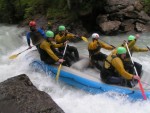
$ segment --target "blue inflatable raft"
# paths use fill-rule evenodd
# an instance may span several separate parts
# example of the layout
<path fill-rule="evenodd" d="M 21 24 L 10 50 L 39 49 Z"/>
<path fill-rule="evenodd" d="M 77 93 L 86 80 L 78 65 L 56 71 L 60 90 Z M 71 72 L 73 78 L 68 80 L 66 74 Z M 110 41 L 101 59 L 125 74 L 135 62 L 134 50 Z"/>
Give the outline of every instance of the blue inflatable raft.
<path fill-rule="evenodd" d="M 131 99 L 134 100 L 143 99 L 143 97 L 139 88 L 138 83 L 135 87 L 131 88 L 114 85 L 111 85 L 103 83 L 100 78 L 100 74 L 99 74 L 98 70 L 93 69 L 89 69 L 85 66 L 87 66 L 89 62 L 89 60 L 88 58 L 84 58 L 75 63 L 70 67 L 62 66 L 62 68 L 60 72 L 59 80 L 63 81 L 63 82 L 67 83 L 67 84 L 75 87 L 86 91 L 90 93 L 95 94 L 109 92 L 113 92 L 117 93 L 122 96 L 126 96 Z M 30 64 L 34 69 L 43 70 L 47 74 L 52 76 L 55 77 L 58 69 L 58 65 L 53 65 L 51 66 L 46 64 L 39 60 L 35 60 Z M 148 85 L 144 85 L 143 83 L 144 90 L 145 88 L 145 93 L 148 99 L 150 98 L 150 88 Z"/>

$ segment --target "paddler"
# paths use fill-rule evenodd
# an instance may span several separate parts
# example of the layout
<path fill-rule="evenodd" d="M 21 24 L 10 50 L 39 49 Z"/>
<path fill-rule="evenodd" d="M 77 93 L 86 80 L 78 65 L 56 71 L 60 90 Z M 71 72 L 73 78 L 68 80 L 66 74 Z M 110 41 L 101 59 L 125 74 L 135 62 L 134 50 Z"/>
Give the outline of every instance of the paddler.
<path fill-rule="evenodd" d="M 43 29 L 39 28 L 37 30 L 36 26 L 36 22 L 35 21 L 31 21 L 29 22 L 30 32 L 27 32 L 26 36 L 27 40 L 27 41 L 29 48 L 33 48 L 32 47 L 30 43 L 30 40 L 32 40 L 32 44 L 36 46 L 38 50 L 38 46 L 45 38 L 45 33 Z"/>
<path fill-rule="evenodd" d="M 56 48 L 63 47 L 67 42 L 66 40 L 64 43 L 56 44 L 53 42 L 52 42 L 54 39 L 54 33 L 51 31 L 47 31 L 46 34 L 46 40 L 43 41 L 39 46 L 39 51 L 41 60 L 48 64 L 55 64 L 56 62 L 61 63 L 64 65 L 68 66 L 68 67 L 70 66 L 70 62 L 68 61 L 67 57 L 64 57 L 64 59 L 62 59 L 62 55 L 63 57 L 62 53 L 61 53 L 54 48 Z"/>
<path fill-rule="evenodd" d="M 78 37 L 78 36 L 68 32 L 66 29 L 66 27 L 62 25 L 61 24 L 58 28 L 59 32 L 55 37 L 55 40 L 57 44 L 63 43 L 68 40 L 72 38 Z M 74 61 L 78 61 L 79 59 L 79 53 L 76 47 L 68 45 L 67 48 L 66 52 L 66 56 L 67 56 Z M 59 51 L 62 52 L 64 51 L 65 47 L 66 46 L 61 46 L 63 47 L 59 48 Z"/>
<path fill-rule="evenodd" d="M 100 37 L 98 33 L 93 33 L 91 37 L 92 37 L 92 41 L 88 44 L 89 58 L 90 56 L 91 65 L 94 66 L 101 71 L 102 67 L 101 66 L 98 62 L 99 61 L 104 61 L 106 58 L 108 56 L 100 51 L 102 47 L 103 48 L 109 50 L 113 50 L 114 48 L 114 47 L 103 42 L 99 40 Z"/>
<path fill-rule="evenodd" d="M 134 35 L 130 35 L 128 38 L 128 40 L 127 44 L 129 45 L 130 43 L 129 49 L 131 54 L 131 56 L 132 56 L 134 52 L 146 52 L 150 50 L 147 48 L 141 48 L 136 45 L 136 43 L 140 36 L 138 35 L 140 34 L 136 34 L 134 37 Z M 130 59 L 129 53 L 127 52 L 126 58 L 124 62 L 125 68 L 127 70 L 129 71 L 127 72 L 134 74 L 135 73 L 134 70 L 133 65 Z M 134 61 L 134 65 L 136 68 L 139 76 L 141 76 L 142 72 L 142 65 L 139 63 Z M 123 47 L 126 47 L 125 43 L 127 42 L 123 43 L 125 44 L 122 44 Z M 131 42 L 133 44 L 130 44 Z"/>
<path fill-rule="evenodd" d="M 117 53 L 115 54 L 110 54 L 106 59 L 104 63 L 103 69 L 102 69 L 101 73 L 101 77 L 104 82 L 109 84 L 113 84 L 125 86 L 132 87 L 132 84 L 129 83 L 132 83 L 128 81 L 132 81 L 132 79 L 140 80 L 140 77 L 135 75 L 131 74 L 125 70 L 124 65 L 124 59 L 125 61 L 127 51 L 126 48 L 122 47 L 118 47 L 117 49 Z"/>

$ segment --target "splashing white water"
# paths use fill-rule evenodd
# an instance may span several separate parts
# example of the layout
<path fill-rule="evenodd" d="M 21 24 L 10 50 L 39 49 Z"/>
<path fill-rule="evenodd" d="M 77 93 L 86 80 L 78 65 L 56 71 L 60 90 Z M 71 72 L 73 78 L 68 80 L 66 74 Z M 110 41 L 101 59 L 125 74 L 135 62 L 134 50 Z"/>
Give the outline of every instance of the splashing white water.
<path fill-rule="evenodd" d="M 0 54 L 0 83 L 8 78 L 24 73 L 27 74 L 35 86 L 40 90 L 47 92 L 59 106 L 63 109 L 65 113 L 134 113 L 150 113 L 150 107 L 149 109 L 150 101 L 141 101 L 131 102 L 124 97 L 116 96 L 113 98 L 109 96 L 107 95 L 109 94 L 102 94 L 92 95 L 80 90 L 62 83 L 56 83 L 54 79 L 48 76 L 43 72 L 36 72 L 31 68 L 29 66 L 30 61 L 35 57 L 31 55 L 30 52 L 36 48 L 33 48 L 19 55 L 16 59 L 12 60 L 8 59 L 8 57 L 12 55 L 20 52 L 28 48 L 25 37 L 21 37 L 21 39 L 18 35 L 22 33 L 23 29 L 19 29 L 14 26 L 8 26 L 0 25 L 0 49 L 1 47 Z M 142 64 L 143 64 L 144 74 L 148 74 L 146 75 L 149 76 L 150 72 L 149 73 L 150 67 L 149 65 L 150 61 L 150 54 L 148 53 L 137 53 L 139 54 L 134 54 L 134 59 Z M 124 39 L 127 39 L 126 36 L 120 36 L 118 37 L 108 37 L 102 38 L 103 40 L 115 45 L 116 46 L 120 44 L 121 44 Z M 86 55 L 87 55 L 87 43 L 83 42 L 80 42 L 75 45 L 79 48 L 80 54 L 81 52 Z M 145 34 L 143 34 L 142 39 L 148 44 L 149 41 L 148 38 L 149 35 Z M 145 46 L 142 42 L 138 41 L 139 46 Z M 102 50 L 103 52 L 108 53 L 110 52 L 108 51 Z"/>

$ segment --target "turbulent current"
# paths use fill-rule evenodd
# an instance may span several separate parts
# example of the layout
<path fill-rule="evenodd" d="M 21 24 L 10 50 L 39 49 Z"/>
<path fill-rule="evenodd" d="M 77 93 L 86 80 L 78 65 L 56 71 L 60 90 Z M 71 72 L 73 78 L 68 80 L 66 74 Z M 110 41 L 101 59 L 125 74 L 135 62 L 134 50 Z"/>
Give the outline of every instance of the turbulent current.
<path fill-rule="evenodd" d="M 134 102 L 129 101 L 126 97 L 122 97 L 117 95 L 112 97 L 108 96 L 108 94 L 101 94 L 93 95 L 75 88 L 60 82 L 57 83 L 54 79 L 49 76 L 48 76 L 43 72 L 36 72 L 29 66 L 30 62 L 36 57 L 31 53 L 37 49 L 33 47 L 33 48 L 20 54 L 18 57 L 13 60 L 8 59 L 10 56 L 18 53 L 28 48 L 28 47 L 25 36 L 22 36 L 24 29 L 17 28 L 16 26 L 12 26 L 0 25 L 0 82 L 1 82 L 9 78 L 23 73 L 27 75 L 36 87 L 40 90 L 44 91 L 49 94 L 58 105 L 62 108 L 65 113 L 150 113 L 150 101 L 141 101 L 141 100 Z M 140 62 L 143 66 L 144 73 L 146 76 L 150 76 L 150 52 L 142 52 L 140 53 L 134 53 L 133 55 L 133 59 L 138 62 Z M 106 36 L 101 36 L 101 39 L 115 46 L 117 46 L 123 42 L 123 40 L 127 40 L 127 37 L 129 34 L 125 35 L 120 35 L 112 37 Z M 150 45 L 150 41 L 149 36 L 150 38 L 150 33 L 144 33 L 146 34 L 141 34 L 141 38 L 137 41 L 137 45 L 140 47 L 146 47 L 146 45 Z M 81 54 L 88 55 L 87 47 L 87 43 L 86 43 L 82 41 L 72 45 L 77 47 L 80 53 Z M 107 54 L 109 53 L 109 51 L 102 49 L 102 53 L 103 52 Z"/>

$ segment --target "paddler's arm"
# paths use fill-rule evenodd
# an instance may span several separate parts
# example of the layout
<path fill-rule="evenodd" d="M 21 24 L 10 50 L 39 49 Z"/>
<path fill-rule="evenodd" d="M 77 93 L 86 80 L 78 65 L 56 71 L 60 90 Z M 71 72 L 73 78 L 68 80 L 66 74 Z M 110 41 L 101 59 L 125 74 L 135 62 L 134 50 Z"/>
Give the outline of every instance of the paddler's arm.
<path fill-rule="evenodd" d="M 58 43 L 62 43 L 64 39 L 65 40 L 66 40 L 64 35 L 62 36 L 61 37 L 58 33 L 55 37 L 55 42 Z"/>
<path fill-rule="evenodd" d="M 122 61 L 118 58 L 117 57 L 112 60 L 112 64 L 119 74 L 125 78 L 129 80 L 131 80 L 133 77 L 133 75 L 127 72 L 124 68 Z"/>
<path fill-rule="evenodd" d="M 49 55 L 49 56 L 53 57 L 51 58 L 53 59 L 57 62 L 59 59 L 50 48 L 50 44 L 47 42 L 45 41 L 40 44 L 40 48 L 46 51 Z"/>
<path fill-rule="evenodd" d="M 146 52 L 150 50 L 147 48 L 139 48 L 139 47 L 135 45 L 132 50 L 136 52 Z"/>
<path fill-rule="evenodd" d="M 102 48 L 104 48 L 108 50 L 113 50 L 115 48 L 103 42 L 99 41 L 98 41 Z"/>
<path fill-rule="evenodd" d="M 126 43 L 128 44 L 128 48 L 131 50 L 134 46 L 136 42 L 136 38 L 135 40 L 133 40 L 127 43 L 125 39 L 123 43 L 121 46 L 126 48 L 127 50 L 126 46 L 125 42 Z"/>
<path fill-rule="evenodd" d="M 66 37 L 67 39 L 71 39 L 76 37 L 76 35 L 69 33 L 67 33 Z"/>
<path fill-rule="evenodd" d="M 31 47 L 30 42 L 30 33 L 29 31 L 26 35 L 27 42 L 29 47 Z"/>
<path fill-rule="evenodd" d="M 128 48 L 130 49 L 135 45 L 136 41 L 136 39 L 128 43 Z M 125 47 L 126 49 L 126 46 Z"/>

